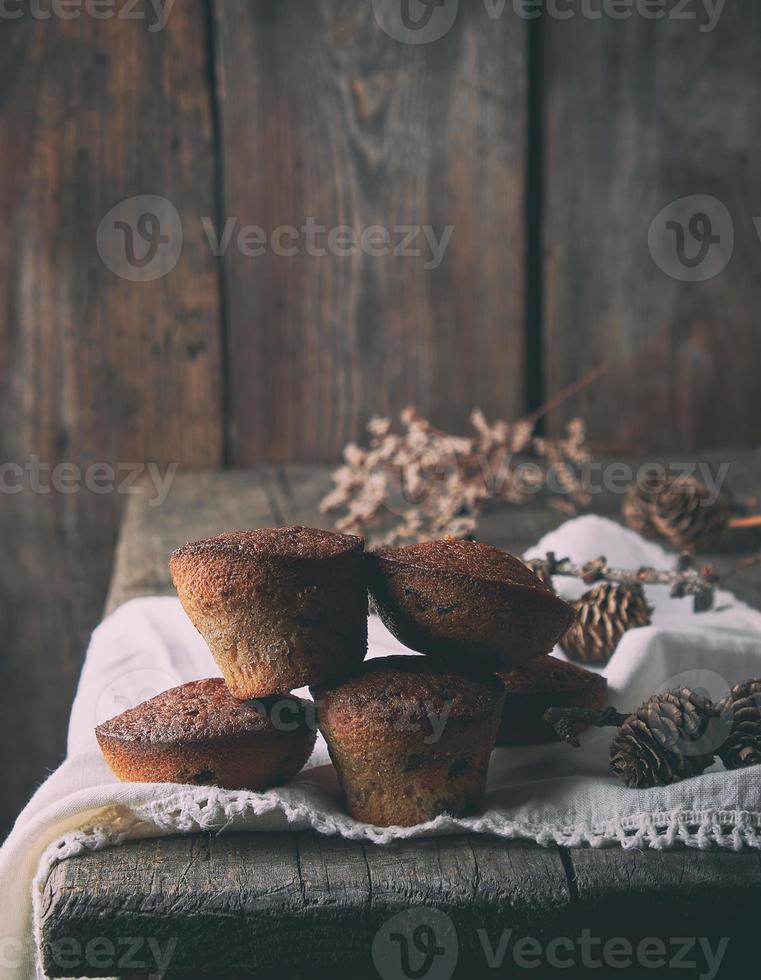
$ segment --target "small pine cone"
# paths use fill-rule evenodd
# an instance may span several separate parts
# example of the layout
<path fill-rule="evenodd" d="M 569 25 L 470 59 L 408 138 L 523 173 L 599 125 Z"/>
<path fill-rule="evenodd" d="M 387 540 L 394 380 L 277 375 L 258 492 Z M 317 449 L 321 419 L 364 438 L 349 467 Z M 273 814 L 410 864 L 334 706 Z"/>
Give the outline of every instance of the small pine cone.
<path fill-rule="evenodd" d="M 651 610 L 646 601 L 642 587 L 638 584 L 626 585 L 604 582 L 587 591 L 574 605 L 577 612 L 577 619 L 559 643 L 569 659 L 600 665 L 606 664 L 610 659 L 624 633 L 630 629 L 649 625 L 651 621 Z"/>
<path fill-rule="evenodd" d="M 686 687 L 659 695 L 654 695 L 621 725 L 610 749 L 611 767 L 628 787 L 643 788 L 670 784 L 701 773 L 713 763 L 716 748 L 713 722 L 717 720 L 717 710 L 710 701 Z"/>
<path fill-rule="evenodd" d="M 720 497 L 712 501 L 710 492 L 703 482 L 691 477 L 682 476 L 650 480 L 645 485 L 633 484 L 623 500 L 623 515 L 627 525 L 646 538 L 664 538 L 679 550 L 692 553 L 709 551 L 718 540 L 725 529 L 729 519 L 729 507 L 725 499 Z"/>
<path fill-rule="evenodd" d="M 730 690 L 720 704 L 722 716 L 729 730 L 728 736 L 718 753 L 724 766 L 731 770 L 761 764 L 761 679 L 756 678 L 737 685 Z"/>
<path fill-rule="evenodd" d="M 649 539 L 654 539 L 659 537 L 652 520 L 652 513 L 656 496 L 664 484 L 663 480 L 651 479 L 644 483 L 636 482 L 631 484 L 624 497 L 622 505 L 622 515 L 627 526 L 643 537 Z"/>

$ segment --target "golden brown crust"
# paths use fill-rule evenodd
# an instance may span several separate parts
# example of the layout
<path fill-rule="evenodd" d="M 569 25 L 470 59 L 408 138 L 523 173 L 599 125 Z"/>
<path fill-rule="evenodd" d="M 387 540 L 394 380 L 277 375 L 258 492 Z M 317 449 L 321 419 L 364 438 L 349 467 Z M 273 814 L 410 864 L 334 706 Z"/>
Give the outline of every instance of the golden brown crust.
<path fill-rule="evenodd" d="M 504 697 L 503 685 L 495 677 L 468 675 L 443 669 L 421 657 L 389 657 L 367 662 L 360 675 L 332 688 L 315 691 L 318 724 L 326 740 L 350 813 L 356 819 L 379 826 L 409 826 L 433 819 L 443 812 L 462 817 L 483 809 L 486 774 Z"/>
<path fill-rule="evenodd" d="M 216 551 L 231 556 L 238 553 L 270 558 L 306 560 L 323 560 L 363 550 L 363 538 L 297 525 L 284 527 L 256 529 L 228 532 L 200 541 L 187 543 L 173 552 L 170 561 L 187 557 L 202 557 Z"/>
<path fill-rule="evenodd" d="M 185 546 L 172 554 L 169 569 L 184 609 L 209 646 L 233 695 L 239 698 L 263 697 L 329 679 L 360 665 L 367 651 L 367 601 L 362 559 L 363 539 L 314 529 L 296 527 L 232 533 Z"/>
<path fill-rule="evenodd" d="M 161 743 L 209 741 L 219 738 L 227 739 L 247 734 L 276 732 L 281 719 L 289 709 L 295 722 L 303 718 L 307 702 L 294 696 L 285 695 L 258 701 L 242 701 L 232 697 L 222 678 L 210 678 L 190 682 L 170 689 L 101 724 L 97 730 L 101 734 L 125 741 L 148 744 Z"/>
<path fill-rule="evenodd" d="M 482 542 L 453 539 L 441 539 L 394 548 L 377 550 L 369 554 L 389 565 L 396 564 L 403 567 L 460 576 L 469 581 L 494 582 L 549 592 L 548 586 L 540 579 L 519 559 L 495 547 Z"/>
<path fill-rule="evenodd" d="M 480 542 L 446 540 L 369 553 L 366 557 L 370 590 L 380 615 L 388 629 L 409 648 L 428 655 L 492 670 L 516 668 L 536 656 L 549 652 L 574 620 L 574 609 L 557 596 L 518 559 Z"/>
<path fill-rule="evenodd" d="M 310 756 L 317 735 L 309 723 L 309 703 L 290 696 L 252 705 L 238 701 L 230 695 L 221 679 L 207 679 L 186 684 L 166 692 L 98 726 L 96 736 L 105 759 L 117 777 L 124 781 L 185 783 L 258 791 L 286 782 L 299 772 Z"/>
<path fill-rule="evenodd" d="M 558 740 L 558 736 L 551 726 L 544 721 L 544 712 L 550 707 L 572 707 L 600 709 L 605 705 L 607 690 L 607 678 L 551 656 L 547 655 L 533 660 L 522 668 L 498 674 L 506 687 L 506 696 L 497 738 L 497 746 L 541 744 Z"/>

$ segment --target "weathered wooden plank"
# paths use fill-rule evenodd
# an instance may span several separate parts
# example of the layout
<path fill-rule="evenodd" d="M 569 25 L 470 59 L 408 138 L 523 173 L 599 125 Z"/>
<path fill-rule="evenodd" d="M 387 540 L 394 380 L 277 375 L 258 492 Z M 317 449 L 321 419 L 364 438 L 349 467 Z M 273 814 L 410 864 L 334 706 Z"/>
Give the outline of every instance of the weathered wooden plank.
<path fill-rule="evenodd" d="M 292 464 L 284 466 L 267 468 L 268 485 L 270 489 L 272 507 L 283 524 L 299 523 L 304 525 L 331 528 L 334 522 L 333 515 L 321 512 L 319 508 L 320 502 L 332 488 L 331 468 L 322 466 Z"/>
<path fill-rule="evenodd" d="M 2 493 L 2 546 L 9 559 L 0 567 L 0 619 L 3 631 L 1 738 L 24 745 L 24 753 L 8 756 L 0 812 L 0 837 L 46 771 L 58 763 L 64 750 L 67 716 L 87 637 L 101 613 L 123 497 L 118 488 L 127 475 L 124 465 L 154 460 L 162 469 L 171 462 L 218 465 L 222 458 L 218 276 L 198 218 L 214 209 L 210 96 L 205 41 L 204 3 L 192 0 L 173 9 L 164 30 L 146 30 L 152 20 L 86 15 L 37 17 L 23 5 L 4 21 L 0 46 L 0 209 L 4 225 L 0 254 L 0 461 L 24 468 L 40 460 L 40 491 L 28 473 L 3 472 L 9 484 L 23 491 Z M 149 282 L 132 282 L 107 269 L 96 246 L 96 233 L 107 212 L 124 199 L 149 194 L 164 196 L 177 207 L 184 230 L 183 254 L 168 276 Z M 57 464 L 75 464 L 64 471 L 67 490 L 49 490 Z M 126 245 L 125 233 L 112 224 L 109 231 L 117 251 Z M 171 237 L 170 250 L 178 244 L 176 224 L 160 230 Z M 137 235 L 137 260 L 149 246 Z M 130 269 L 122 250 L 122 271 Z"/>
<path fill-rule="evenodd" d="M 380 976 L 377 957 L 389 952 L 385 937 L 391 927 L 403 935 L 425 923 L 450 956 L 452 932 L 458 976 L 494 976 L 490 958 L 498 955 L 503 940 L 504 969 L 515 968 L 516 947 L 525 939 L 540 946 L 543 976 L 585 976 L 591 967 L 582 960 L 582 940 L 586 933 L 590 958 L 599 960 L 604 946 L 624 940 L 634 947 L 646 939 L 664 941 L 669 961 L 687 940 L 703 941 L 715 955 L 726 937 L 719 977 L 730 977 L 753 948 L 761 874 L 758 855 L 689 851 L 672 852 L 593 850 L 565 852 L 573 874 L 569 885 L 557 851 L 483 837 L 409 841 L 385 848 L 304 833 L 295 834 L 199 836 L 140 842 L 60 863 L 50 875 L 43 901 L 42 951 L 49 976 L 108 976 L 117 964 L 125 977 L 161 965 L 156 959 L 172 954 L 166 976 L 267 976 L 285 968 L 290 976 Z M 547 960 L 550 939 L 572 944 L 573 968 Z M 623 976 L 669 976 L 670 963 L 660 970 L 635 961 L 631 969 L 619 964 Z M 705 947 L 693 946 L 689 959 L 705 955 Z M 557 948 L 558 959 L 569 960 L 566 945 Z"/>
<path fill-rule="evenodd" d="M 694 18 L 677 15 L 675 4 L 666 4 L 656 20 L 630 10 L 628 19 L 604 17 L 543 18 L 545 134 L 545 338 L 547 395 L 551 395 L 601 361 L 610 364 L 610 374 L 552 415 L 555 429 L 568 414 L 583 414 L 595 440 L 649 450 L 758 442 L 761 413 L 761 339 L 755 317 L 761 295 L 757 270 L 761 249 L 753 217 L 761 213 L 761 196 L 752 165 L 761 148 L 754 110 L 761 95 L 761 79 L 754 67 L 761 57 L 761 8 L 751 0 L 720 5 L 716 28 L 707 31 L 706 6 L 689 5 Z M 709 245 L 703 265 L 687 266 L 700 258 L 702 243 L 688 232 L 691 216 L 706 213 L 722 242 Z M 682 214 L 661 215 L 657 228 L 657 265 L 647 244 L 651 224 L 670 202 L 694 195 L 706 195 L 715 201 L 696 201 Z M 720 216 L 726 207 L 734 226 L 734 256 L 722 273 L 701 282 L 684 281 L 693 274 L 709 274 L 714 260 L 731 254 L 731 235 Z M 687 231 L 684 262 L 677 257 L 678 228 L 665 225 L 673 218 Z M 699 218 L 695 231 L 708 228 Z"/>
<path fill-rule="evenodd" d="M 134 496 L 126 509 L 115 557 L 112 582 L 106 605 L 106 612 L 112 611 L 123 602 L 139 596 L 174 594 L 167 563 L 170 551 L 188 541 L 196 540 L 226 531 L 271 525 L 278 522 L 272 510 L 262 474 L 257 471 L 208 471 L 177 474 L 172 483 L 166 498 L 160 506 L 153 506 L 148 492 Z"/>
<path fill-rule="evenodd" d="M 238 219 L 225 259 L 230 327 L 230 390 L 232 461 L 242 465 L 263 461 L 333 459 L 347 439 L 358 437 L 371 414 L 394 412 L 413 402 L 442 425 L 464 427 L 473 404 L 504 418 L 524 409 L 524 290 L 525 22 L 516 18 L 489 19 L 478 4 L 461 5 L 455 26 L 441 39 L 421 46 L 399 43 L 378 27 L 371 5 L 339 0 L 318 4 L 303 0 L 278 5 L 267 0 L 231 0 L 215 4 L 227 217 Z M 329 232 L 350 225 L 359 238 L 364 230 L 380 225 L 391 242 L 342 255 L 346 242 L 328 243 Z M 422 234 L 408 247 L 423 254 L 398 255 L 408 226 L 425 227 L 441 241 L 448 225 L 454 230 L 438 266 Z M 267 238 L 252 257 L 237 247 L 236 236 L 245 225 L 257 225 Z M 298 229 L 298 237 L 273 241 L 273 234 L 284 227 Z M 308 243 L 307 222 L 324 227 Z"/>
<path fill-rule="evenodd" d="M 434 930 L 451 923 L 456 935 L 460 963 L 483 968 L 483 949 L 476 929 L 531 928 L 539 935 L 569 905 L 570 893 L 558 852 L 490 839 L 449 838 L 406 842 L 384 847 L 304 833 L 207 835 L 140 842 L 62 862 L 52 871 L 45 892 L 42 926 L 44 960 L 49 976 L 109 976 L 117 964 L 123 976 L 161 965 L 146 958 L 171 952 L 170 977 L 192 968 L 202 975 L 219 975 L 219 969 L 259 976 L 281 968 L 298 977 L 330 969 L 342 976 L 371 969 L 373 941 L 386 922 L 407 908 L 422 908 Z M 124 954 L 124 936 L 132 936 L 143 959 L 133 965 L 88 961 L 88 947 L 96 938 Z M 66 941 L 74 937 L 82 954 L 80 961 Z"/>
<path fill-rule="evenodd" d="M 572 862 L 574 891 L 580 905 L 604 917 L 614 918 L 624 915 L 627 904 L 640 904 L 642 894 L 647 892 L 661 922 L 661 915 L 672 915 L 696 925 L 701 921 L 695 917 L 710 912 L 714 925 L 724 914 L 735 916 L 748 911 L 757 911 L 761 888 L 761 857 L 756 853 L 738 853 L 716 850 L 702 851 L 688 848 L 669 851 L 642 851 L 612 848 L 599 850 L 568 850 Z"/>
<path fill-rule="evenodd" d="M 668 960 L 677 955 L 680 942 L 685 944 L 683 969 L 690 960 L 695 964 L 695 975 L 708 975 L 711 971 L 705 956 L 711 959 L 721 952 L 719 977 L 735 977 L 755 950 L 759 902 L 761 898 L 761 860 L 757 853 L 733 853 L 687 849 L 660 852 L 611 849 L 602 851 L 572 850 L 567 853 L 572 872 L 571 881 L 575 897 L 568 923 L 570 929 L 589 929 L 592 936 L 606 940 L 624 935 L 634 946 L 646 939 L 660 939 L 666 943 Z M 673 975 L 667 962 L 662 975 Z"/>

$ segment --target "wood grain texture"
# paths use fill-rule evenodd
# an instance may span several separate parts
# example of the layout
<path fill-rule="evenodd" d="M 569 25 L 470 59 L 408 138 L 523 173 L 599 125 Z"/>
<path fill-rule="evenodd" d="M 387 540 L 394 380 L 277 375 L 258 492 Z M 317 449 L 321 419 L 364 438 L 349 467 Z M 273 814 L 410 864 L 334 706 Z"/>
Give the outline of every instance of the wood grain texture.
<path fill-rule="evenodd" d="M 726 944 L 717 975 L 722 978 L 738 977 L 753 959 L 761 886 L 761 860 L 757 853 L 733 853 L 685 849 L 666 852 L 623 851 L 617 848 L 602 851 L 568 850 L 567 857 L 572 872 L 570 879 L 575 898 L 566 924 L 572 933 L 588 928 L 594 936 L 624 936 L 635 946 L 646 939 L 661 938 L 670 950 L 667 960 L 676 955 L 681 936 L 687 944 L 684 961 L 694 963 L 694 976 L 709 972 L 699 943 L 709 944 L 713 951 Z M 673 976 L 677 967 L 667 965 L 654 975 Z"/>
<path fill-rule="evenodd" d="M 148 31 L 143 20 L 48 17 L 4 19 L 0 47 L 0 208 L 4 228 L 0 248 L 0 462 L 23 466 L 37 456 L 43 466 L 154 462 L 218 465 L 222 458 L 221 378 L 217 272 L 208 247 L 202 242 L 199 215 L 213 213 L 211 109 L 202 0 L 177 5 L 163 31 Z M 2 700 L 0 738 L 25 745 L 23 754 L 8 756 L 0 814 L 0 836 L 44 773 L 59 762 L 64 748 L 67 716 L 87 637 L 101 613 L 123 497 L 117 492 L 39 493 L 25 478 L 22 493 L 3 493 L 0 532 L 6 560 L 0 569 L 0 623 L 2 627 Z M 102 217 L 122 199 L 145 194 L 165 195 L 179 209 L 185 229 L 183 254 L 171 274 L 152 282 L 130 282 L 109 271 L 99 257 L 95 235 Z"/>
<path fill-rule="evenodd" d="M 662 939 L 672 958 L 685 938 L 710 942 L 713 951 L 724 938 L 729 940 L 718 977 L 731 977 L 753 951 L 753 929 L 761 887 L 761 865 L 757 854 L 600 850 L 563 851 L 485 837 L 460 837 L 407 841 L 384 847 L 308 833 L 207 835 L 128 843 L 122 847 L 64 861 L 53 870 L 45 888 L 42 921 L 42 950 L 48 976 L 108 976 L 117 964 L 123 977 L 158 965 L 152 957 L 172 953 L 166 976 L 273 977 L 284 970 L 293 978 L 377 976 L 377 933 L 392 917 L 409 909 L 419 909 L 420 921 L 431 924 L 441 942 L 447 920 L 456 935 L 456 976 L 494 977 L 488 956 L 497 956 L 501 939 L 510 975 L 525 975 L 513 959 L 515 946 L 526 937 L 542 947 L 557 936 L 576 944 L 585 933 L 594 941 L 589 957 L 599 959 L 604 943 Z M 577 947 L 574 967 L 543 962 L 541 976 L 589 976 Z M 615 970 L 624 977 L 673 976 L 672 968 L 640 970 L 636 964 Z M 86 952 L 95 939 L 105 943 L 112 960 L 99 964 Z M 133 963 L 127 966 L 125 936 L 131 937 Z M 76 939 L 79 960 L 66 943 Z M 567 949 L 561 946 L 558 958 L 567 961 Z"/>
<path fill-rule="evenodd" d="M 462 5 L 455 26 L 438 42 L 414 46 L 396 42 L 377 26 L 370 3 L 251 0 L 215 3 L 224 164 L 225 213 L 241 226 L 256 224 L 269 235 L 282 226 L 304 227 L 308 218 L 328 229 L 350 225 L 358 233 L 377 224 L 390 231 L 392 249 L 401 244 L 402 226 L 430 226 L 438 236 L 453 225 L 452 239 L 438 268 L 424 268 L 431 256 L 421 237 L 412 244 L 422 255 L 308 254 L 303 235 L 295 256 L 276 255 L 269 243 L 259 257 L 247 257 L 232 242 L 224 259 L 229 314 L 231 454 L 235 464 L 335 458 L 347 440 L 360 436 L 372 413 L 393 413 L 413 402 L 444 427 L 463 428 L 475 403 L 491 414 L 508 417 L 524 409 L 524 287 L 525 23 L 511 18 L 490 21 L 478 5 Z"/>
<path fill-rule="evenodd" d="M 583 414 L 595 440 L 647 450 L 758 442 L 761 431 L 761 338 L 754 317 L 761 298 L 761 244 L 752 219 L 761 214 L 757 168 L 761 139 L 755 120 L 761 81 L 753 66 L 761 59 L 761 8 L 751 0 L 727 3 L 713 32 L 699 30 L 705 14 L 700 4 L 700 20 L 631 16 L 629 20 L 544 18 L 545 347 L 547 395 L 552 394 L 596 364 L 608 362 L 610 374 L 552 416 L 555 431 L 569 414 Z M 734 256 L 724 272 L 705 282 L 680 282 L 655 264 L 648 247 L 649 225 L 669 203 L 690 195 L 710 195 L 724 204 L 734 221 Z M 676 259 L 676 231 L 661 228 L 673 269 L 682 270 Z M 687 257 L 697 257 L 699 244 L 687 237 Z M 715 204 L 707 212 L 720 232 Z M 727 249 L 730 237 L 726 234 L 715 249 Z"/>
<path fill-rule="evenodd" d="M 44 962 L 49 976 L 77 975 L 76 969 L 104 977 L 109 964 L 100 969 L 85 957 L 87 945 L 97 937 L 119 946 L 126 935 L 142 940 L 144 956 L 151 937 L 159 950 L 173 949 L 169 978 L 193 969 L 200 976 L 269 976 L 286 969 L 288 976 L 375 976 L 371 951 L 376 932 L 394 915 L 415 906 L 448 915 L 457 935 L 458 968 L 471 967 L 477 976 L 489 975 L 477 929 L 488 929 L 495 938 L 501 929 L 554 928 L 571 899 L 565 871 L 555 848 L 545 850 L 518 841 L 508 847 L 499 839 L 458 837 L 401 842 L 389 848 L 301 833 L 206 835 L 136 843 L 63 862 L 54 869 L 46 886 L 42 925 Z M 63 963 L 61 940 L 75 936 L 84 953 L 80 961 Z M 134 975 L 144 963 L 120 973 Z"/>
<path fill-rule="evenodd" d="M 174 594 L 168 567 L 169 554 L 188 541 L 198 540 L 227 531 L 280 524 L 271 507 L 269 488 L 263 472 L 253 471 L 178 472 L 166 498 L 160 506 L 151 506 L 151 485 L 146 479 L 137 486 L 146 493 L 135 496 L 125 511 L 114 560 L 113 573 L 105 610 L 107 615 L 124 602 L 140 596 Z"/>

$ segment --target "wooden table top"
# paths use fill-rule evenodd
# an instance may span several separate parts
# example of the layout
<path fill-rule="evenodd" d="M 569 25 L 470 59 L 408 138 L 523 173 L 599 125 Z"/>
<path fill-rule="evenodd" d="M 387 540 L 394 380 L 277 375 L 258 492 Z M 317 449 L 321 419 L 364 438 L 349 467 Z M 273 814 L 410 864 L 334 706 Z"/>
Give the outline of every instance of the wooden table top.
<path fill-rule="evenodd" d="M 654 977 L 668 973 L 678 938 L 703 939 L 715 951 L 720 940 L 729 939 L 719 976 L 741 964 L 755 944 L 754 926 L 761 897 L 761 856 L 755 852 L 578 850 L 471 835 L 403 842 L 385 847 L 309 833 L 205 835 L 133 842 L 118 848 L 63 861 L 51 872 L 43 894 L 42 947 L 49 976 L 135 976 L 157 971 L 152 950 L 173 950 L 167 976 L 206 976 L 287 977 L 500 976 L 493 966 L 501 937 L 509 940 L 501 972 L 521 973 L 514 944 L 521 937 L 531 937 L 546 951 L 553 936 L 576 943 L 586 929 L 598 944 L 621 937 L 633 944 L 651 938 L 666 943 L 662 965 L 619 967 L 614 975 Z M 316 506 L 331 482 L 327 468 L 296 466 L 178 475 L 163 506 L 150 506 L 150 494 L 132 496 L 124 517 L 106 611 L 135 596 L 172 593 L 165 561 L 170 550 L 186 541 L 232 528 L 291 523 L 326 525 Z M 423 918 L 412 923 L 435 929 L 450 921 L 456 938 L 443 941 L 441 960 L 427 973 L 401 972 L 383 958 L 387 932 L 379 931 L 393 914 L 412 908 Z M 479 526 L 482 539 L 519 553 L 565 518 L 534 505 L 489 513 Z M 761 462 L 756 453 L 707 454 L 710 462 L 731 461 L 728 483 L 739 498 L 761 486 Z M 533 977 L 588 975 L 577 946 L 571 967 L 542 960 L 542 971 L 525 967 Z M 761 607 L 761 575 L 754 569 L 733 580 L 732 588 L 744 599 Z M 709 557 L 721 571 L 737 561 L 736 549 L 760 545 L 747 531 L 745 539 L 729 538 L 722 553 Z M 615 517 L 621 497 L 600 496 L 594 511 Z M 692 977 L 708 971 L 699 944 L 683 960 L 697 962 Z"/>

